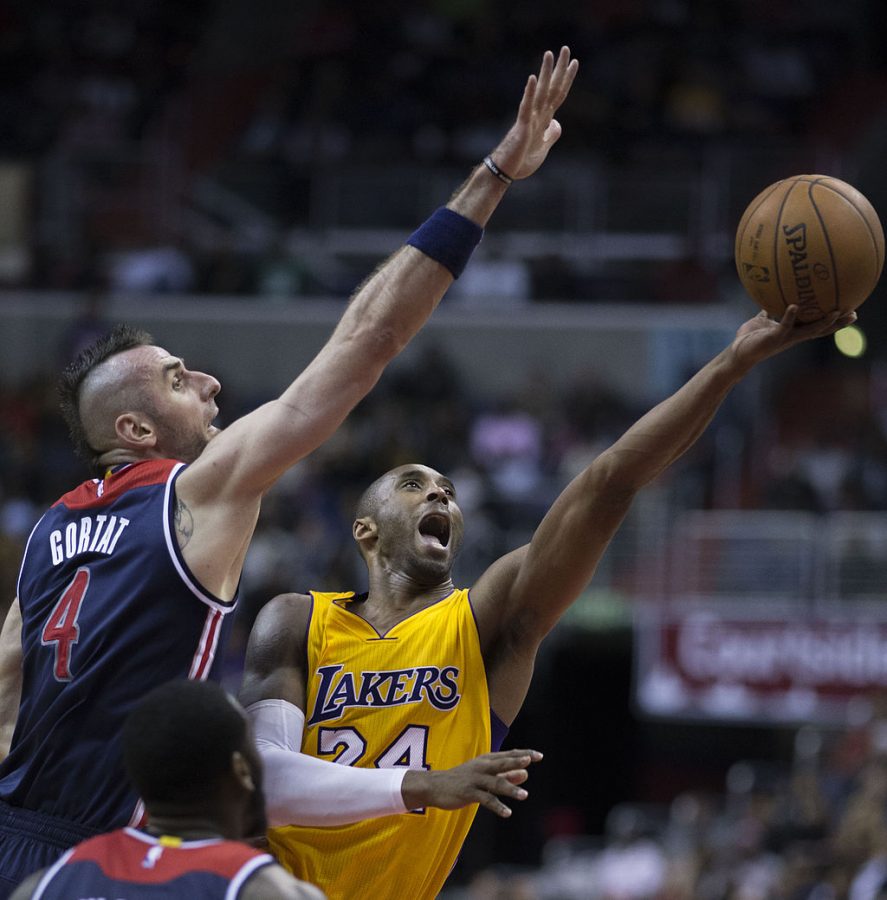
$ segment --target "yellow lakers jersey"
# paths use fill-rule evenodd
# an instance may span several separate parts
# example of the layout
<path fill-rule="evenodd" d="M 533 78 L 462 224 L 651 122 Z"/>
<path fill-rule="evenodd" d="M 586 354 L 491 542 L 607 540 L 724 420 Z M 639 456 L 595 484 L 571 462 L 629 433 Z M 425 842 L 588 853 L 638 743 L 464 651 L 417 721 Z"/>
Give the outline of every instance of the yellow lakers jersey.
<path fill-rule="evenodd" d="M 342 764 L 369 767 L 449 768 L 490 750 L 491 734 L 489 693 L 477 632 L 467 590 L 457 589 L 444 599 L 416 613 L 382 635 L 348 607 L 354 595 L 312 592 L 313 606 L 308 635 L 306 722 L 302 745 L 303 753 Z M 270 846 L 283 865 L 296 876 L 321 887 L 331 900 L 435 898 L 453 865 L 476 812 L 477 805 L 453 811 L 426 809 L 337 827 L 280 827 L 269 831 Z"/>

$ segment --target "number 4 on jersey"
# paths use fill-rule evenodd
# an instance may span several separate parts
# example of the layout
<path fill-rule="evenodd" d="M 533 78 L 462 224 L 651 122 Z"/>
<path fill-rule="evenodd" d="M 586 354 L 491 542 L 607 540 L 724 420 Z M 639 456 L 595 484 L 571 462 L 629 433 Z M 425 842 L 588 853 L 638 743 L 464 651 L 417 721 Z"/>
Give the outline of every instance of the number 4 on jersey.
<path fill-rule="evenodd" d="M 412 768 L 429 769 L 426 759 L 428 735 L 428 726 L 409 725 L 403 731 L 375 761 L 376 768 Z"/>
<path fill-rule="evenodd" d="M 55 655 L 54 677 L 57 681 L 68 682 L 72 677 L 70 664 L 71 660 L 71 647 L 78 642 L 80 630 L 77 621 L 83 600 L 89 584 L 90 577 L 89 568 L 82 567 L 77 570 L 72 580 L 64 591 L 45 624 L 41 636 L 41 642 L 45 647 L 54 645 Z"/>

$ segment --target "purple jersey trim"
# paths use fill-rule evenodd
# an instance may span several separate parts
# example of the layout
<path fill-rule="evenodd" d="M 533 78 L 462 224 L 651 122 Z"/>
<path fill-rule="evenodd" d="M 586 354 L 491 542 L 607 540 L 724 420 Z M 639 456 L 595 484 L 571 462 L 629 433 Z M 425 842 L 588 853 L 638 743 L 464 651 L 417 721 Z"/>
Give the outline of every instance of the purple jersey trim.
<path fill-rule="evenodd" d="M 498 716 L 492 708 L 490 708 L 491 742 L 491 751 L 499 751 L 509 730 L 509 726 L 504 723 Z"/>
<path fill-rule="evenodd" d="M 310 630 L 315 608 L 315 598 L 313 592 L 309 592 L 308 596 L 310 599 L 310 607 L 305 632 L 304 642 L 306 661 L 309 648 L 309 640 Z"/>

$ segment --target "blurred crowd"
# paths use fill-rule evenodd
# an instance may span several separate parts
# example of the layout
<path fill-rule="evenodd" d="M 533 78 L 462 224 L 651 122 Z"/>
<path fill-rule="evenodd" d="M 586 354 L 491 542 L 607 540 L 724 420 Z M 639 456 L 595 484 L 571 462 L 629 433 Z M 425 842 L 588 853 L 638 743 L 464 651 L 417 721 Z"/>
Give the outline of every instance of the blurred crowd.
<path fill-rule="evenodd" d="M 808 725 L 795 732 L 793 754 L 784 762 L 741 760 L 730 766 L 722 792 L 686 791 L 664 804 L 622 803 L 612 808 L 602 835 L 565 834 L 551 838 L 543 849 L 541 866 L 495 866 L 478 873 L 465 888 L 452 887 L 441 895 L 448 900 L 762 900 L 881 900 L 887 897 L 887 722 L 880 712 L 842 731 L 824 731 Z"/>
<path fill-rule="evenodd" d="M 859 169 L 887 95 L 881 46 L 887 26 L 883 5 L 873 0 L 828 4 L 679 0 L 598 1 L 566 8 L 528 2 L 455 2 L 281 4 L 266 0 L 251 3 L 82 0 L 6 3 L 0 52 L 9 75 L 0 88 L 4 120 L 0 148 L 7 163 L 20 167 L 30 197 L 20 221 L 28 259 L 0 274 L 7 284 L 81 290 L 101 283 L 113 289 L 295 297 L 317 293 L 348 294 L 355 272 L 342 258 L 324 260 L 286 240 L 292 229 L 352 225 L 382 228 L 415 224 L 412 191 L 370 189 L 361 172 L 412 173 L 429 184 L 439 170 L 463 172 L 493 146 L 511 117 L 517 91 L 542 50 L 569 41 L 584 67 L 570 100 L 559 165 L 576 164 L 612 204 L 612 230 L 675 230 L 704 245 L 695 197 L 671 192 L 670 182 L 714 166 L 708 178 L 737 181 L 729 222 L 772 175 L 759 161 L 772 149 L 783 166 L 807 166 L 809 161 Z M 728 253 L 702 246 L 675 260 L 668 273 L 645 272 L 643 257 L 621 272 L 618 259 L 594 280 L 558 252 L 536 259 L 525 273 L 534 298 L 717 299 L 717 275 Z M 748 162 L 743 177 L 704 150 L 715 147 Z M 323 193 L 331 176 L 354 172 L 356 187 Z M 629 173 L 617 189 L 610 176 Z M 729 193 L 708 203 L 731 202 Z"/>

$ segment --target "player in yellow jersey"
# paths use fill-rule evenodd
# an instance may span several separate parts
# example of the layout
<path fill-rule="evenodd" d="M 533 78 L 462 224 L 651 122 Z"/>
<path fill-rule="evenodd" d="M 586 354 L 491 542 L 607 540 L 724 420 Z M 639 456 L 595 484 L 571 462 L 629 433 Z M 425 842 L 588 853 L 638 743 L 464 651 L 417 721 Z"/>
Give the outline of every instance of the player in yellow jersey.
<path fill-rule="evenodd" d="M 421 809 L 440 770 L 494 747 L 519 710 L 528 690 L 539 643 L 586 585 L 637 491 L 683 454 L 697 439 L 730 391 L 756 363 L 804 340 L 829 334 L 855 320 L 855 314 L 833 314 L 812 324 L 796 325 L 797 307 L 791 305 L 779 323 L 762 313 L 741 326 L 732 342 L 673 395 L 651 410 L 567 486 L 544 517 L 530 542 L 494 562 L 469 591 L 454 587 L 450 573 L 464 533 L 455 486 L 439 472 L 419 464 L 395 468 L 373 483 L 360 500 L 352 532 L 368 568 L 368 594 L 285 594 L 275 598 L 260 612 L 248 648 L 243 696 L 262 736 L 272 823 L 312 823 L 271 828 L 270 842 L 280 861 L 296 875 L 319 886 L 332 898 L 432 898 L 441 890 L 475 810 Z M 386 808 L 383 788 L 369 785 L 378 818 L 351 824 L 339 804 L 356 817 L 355 799 L 332 792 L 324 799 L 337 824 L 325 827 L 316 806 L 305 811 L 274 796 L 287 794 L 286 761 L 308 756 L 339 763 L 338 769 L 362 768 L 382 785 L 385 770 L 399 773 L 400 796 Z"/>

